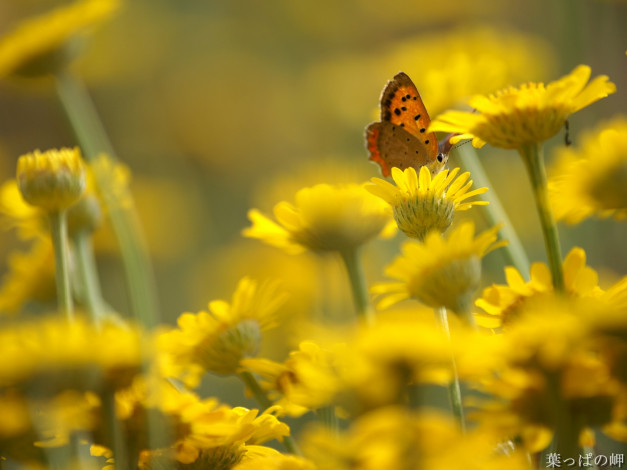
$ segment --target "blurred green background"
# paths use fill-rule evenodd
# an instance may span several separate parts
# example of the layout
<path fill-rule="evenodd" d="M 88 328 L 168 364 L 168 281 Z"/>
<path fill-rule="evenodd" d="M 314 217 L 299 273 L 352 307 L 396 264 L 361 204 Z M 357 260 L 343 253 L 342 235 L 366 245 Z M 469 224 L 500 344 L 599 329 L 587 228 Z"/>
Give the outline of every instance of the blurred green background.
<path fill-rule="evenodd" d="M 239 235 L 247 224 L 246 211 L 254 206 L 268 213 L 279 200 L 290 200 L 300 187 L 323 182 L 362 182 L 380 173 L 368 160 L 363 135 L 365 126 L 377 118 L 378 97 L 386 81 L 400 70 L 408 72 L 417 85 L 432 117 L 448 107 L 461 106 L 466 97 L 531 80 L 552 81 L 583 63 L 592 66 L 593 76 L 606 73 L 618 85 L 618 93 L 574 115 L 569 126 L 575 146 L 580 132 L 626 109 L 627 65 L 627 3 L 595 0 L 476 0 L 472 1 L 294 0 L 176 0 L 135 0 L 125 2 L 117 15 L 94 34 L 73 67 L 84 77 L 120 157 L 133 170 L 133 190 L 155 266 L 162 320 L 172 324 L 181 312 L 202 310 L 210 299 L 228 298 L 241 275 L 282 278 L 293 295 L 286 312 L 289 318 L 317 315 L 352 315 L 348 286 L 338 259 L 307 256 L 292 257 Z M 1 80 L 0 85 L 0 175 L 3 181 L 14 176 L 16 159 L 24 152 L 76 144 L 51 82 Z M 523 166 L 516 152 L 485 148 L 479 151 L 489 174 L 532 260 L 545 260 L 541 233 Z M 577 227 L 561 227 L 564 255 L 573 246 L 582 246 L 589 255 L 589 264 L 601 272 L 604 285 L 626 272 L 625 225 L 611 221 L 586 221 Z M 99 234 L 98 257 L 107 300 L 120 311 L 128 311 L 120 262 L 111 235 Z M 64 3 L 40 0 L 1 0 L 0 5 L 0 35 L 22 20 Z M 394 258 L 403 237 L 373 244 L 364 252 L 369 284 L 383 279 L 382 268 Z M 485 284 L 503 280 L 503 257 L 496 252 L 486 259 Z M 0 258 L 21 245 L 12 233 L 0 237 Z M 551 147 L 564 144 L 561 134 L 548 144 L 547 157 L 551 160 Z M 480 209 L 471 210 L 480 222 Z M 459 165 L 453 157 L 448 167 Z M 285 351 L 274 351 L 277 359 Z"/>

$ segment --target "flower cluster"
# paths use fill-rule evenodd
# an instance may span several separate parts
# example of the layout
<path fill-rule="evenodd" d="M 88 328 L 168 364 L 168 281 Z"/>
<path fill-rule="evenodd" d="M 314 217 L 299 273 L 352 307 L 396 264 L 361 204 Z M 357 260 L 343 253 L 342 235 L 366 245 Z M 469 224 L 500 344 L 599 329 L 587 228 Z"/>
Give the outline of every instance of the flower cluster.
<path fill-rule="evenodd" d="M 74 127 L 81 147 L 30 151 L 18 158 L 16 176 L 0 186 L 0 227 L 16 230 L 17 242 L 31 245 L 9 255 L 0 290 L 0 459 L 7 468 L 107 468 L 228 470 L 543 469 L 542 452 L 574 461 L 597 446 L 597 433 L 627 443 L 627 280 L 594 266 L 598 256 L 577 246 L 562 257 L 557 220 L 574 224 L 594 215 L 618 224 L 627 214 L 627 122 L 620 116 L 587 134 L 578 145 L 561 149 L 548 181 L 544 164 L 544 143 L 559 131 L 571 115 L 616 91 L 616 86 L 604 74 L 590 81 L 591 68 L 582 64 L 560 80 L 490 90 L 505 81 L 513 53 L 499 67 L 494 58 L 508 47 L 521 54 L 518 74 L 534 64 L 520 37 L 503 35 L 502 45 L 490 29 L 450 36 L 442 43 L 459 51 L 456 62 L 461 79 L 434 66 L 424 72 L 427 89 L 443 82 L 434 100 L 449 105 L 473 90 L 492 92 L 468 101 L 474 112 L 447 111 L 431 123 L 418 93 L 406 74 L 394 93 L 383 93 L 381 118 L 391 131 L 368 139 L 368 147 L 385 146 L 379 157 L 391 165 L 391 180 L 346 177 L 335 162 L 326 183 L 310 170 L 305 184 L 261 188 L 258 208 L 274 204 L 273 218 L 254 208 L 248 211 L 249 226 L 240 231 L 248 243 L 210 257 L 210 274 L 197 282 L 204 300 L 207 309 L 170 316 L 171 326 L 157 318 L 157 297 L 132 191 L 130 169 L 119 162 L 92 105 L 67 68 L 74 43 L 119 7 L 115 0 L 82 0 L 25 23 L 0 41 L 0 77 L 54 75 L 61 100 Z M 465 139 L 519 152 L 527 169 L 548 262 L 522 262 L 501 233 L 515 234 L 471 146 L 468 171 L 420 165 L 415 158 L 445 166 L 450 143 Z M 98 270 L 97 237 L 107 225 L 117 239 L 115 257 Z M 269 245 L 263 266 L 248 248 Z M 475 43 L 489 47 L 487 55 L 470 61 Z M 451 132 L 439 151 L 434 131 Z M 494 269 L 503 254 L 516 265 Z M 228 273 L 245 266 L 235 285 Z M 272 252 L 294 258 L 294 264 L 284 263 Z M 220 295 L 230 282 L 235 286 L 230 297 Z M 467 217 L 482 212 L 485 225 Z M 412 134 L 401 130 L 419 122 Z M 124 281 L 126 296 L 116 295 Z"/>

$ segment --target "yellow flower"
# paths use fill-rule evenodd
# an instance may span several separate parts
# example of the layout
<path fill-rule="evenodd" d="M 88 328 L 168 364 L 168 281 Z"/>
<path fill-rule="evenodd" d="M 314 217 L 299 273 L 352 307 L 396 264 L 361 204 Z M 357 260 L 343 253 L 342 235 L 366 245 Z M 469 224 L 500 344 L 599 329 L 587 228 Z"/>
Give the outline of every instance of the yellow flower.
<path fill-rule="evenodd" d="M 376 294 L 387 295 L 379 303 L 379 308 L 385 308 L 408 298 L 415 298 L 432 307 L 446 307 L 458 313 L 466 312 L 473 293 L 479 285 L 481 270 L 481 258 L 494 249 L 503 246 L 506 242 L 496 242 L 498 225 L 475 237 L 475 228 L 471 222 L 466 222 L 450 232 L 446 239 L 436 232 L 429 233 L 423 242 L 408 241 L 403 246 L 403 254 L 386 268 L 386 275 L 396 279 L 400 282 L 375 285 L 372 290 Z"/>
<path fill-rule="evenodd" d="M 378 178 L 370 179 L 374 184 L 365 187 L 368 191 L 384 200 L 392 206 L 394 218 L 400 230 L 410 237 L 422 240 L 427 233 L 433 229 L 443 233 L 451 224 L 455 211 L 469 210 L 474 205 L 487 205 L 488 201 L 465 201 L 469 198 L 486 192 L 489 188 L 482 188 L 469 192 L 473 180 L 469 181 L 470 173 L 466 172 L 458 177 L 459 167 L 452 170 L 445 169 L 433 177 L 427 167 L 421 167 L 419 178 L 414 168 L 410 167 L 403 171 L 397 168 L 392 168 L 392 176 L 397 186 Z"/>
<path fill-rule="evenodd" d="M 1 224 L 1 228 L 6 229 L 15 228 L 19 237 L 24 240 L 28 240 L 37 237 L 48 236 L 49 232 L 48 223 L 48 218 L 44 211 L 25 202 L 15 179 L 11 179 L 3 184 L 0 188 L 0 214 L 2 214 Z"/>
<path fill-rule="evenodd" d="M 102 154 L 86 165 L 86 184 L 84 196 L 92 198 L 95 193 L 103 207 L 126 208 L 132 203 L 129 186 L 131 177 L 128 167 L 119 163 L 114 163 L 107 155 Z M 41 209 L 27 203 L 20 192 L 16 180 L 9 180 L 0 187 L 0 227 L 5 229 L 16 228 L 18 236 L 22 239 L 27 240 L 37 237 L 49 237 L 48 215 Z M 97 179 L 100 183 L 101 189 L 96 183 Z M 73 216 L 69 214 L 69 220 Z M 102 203 L 106 201 L 107 205 Z"/>
<path fill-rule="evenodd" d="M 303 438 L 303 452 L 322 470 L 369 470 L 390 469 L 409 470 L 421 468 L 436 470 L 462 468 L 470 470 L 525 469 L 528 465 L 521 453 L 513 452 L 509 455 L 495 451 L 499 442 L 495 434 L 474 431 L 464 435 L 450 419 L 436 412 L 414 413 L 400 407 L 383 407 L 359 417 L 348 430 L 338 433 L 319 426 L 308 429 Z"/>
<path fill-rule="evenodd" d="M 70 149 L 64 148 L 59 150 L 52 149 L 42 153 L 38 150 L 20 157 L 17 166 L 17 180 L 19 188 L 25 201 L 32 205 L 51 212 L 64 210 L 76 203 L 85 190 L 85 168 L 78 148 Z"/>
<path fill-rule="evenodd" d="M 193 387 L 197 385 L 202 375 L 206 372 L 228 375 L 236 373 L 241 359 L 257 355 L 260 344 L 262 331 L 277 326 L 277 311 L 286 299 L 286 294 L 281 292 L 275 282 L 260 283 L 244 277 L 239 283 L 230 304 L 221 300 L 209 302 L 209 312 L 202 311 L 196 314 L 184 313 L 178 318 L 178 328 L 160 335 L 158 342 L 161 353 L 160 359 L 164 374 L 182 380 L 189 386 Z"/>
<path fill-rule="evenodd" d="M 360 185 L 333 186 L 325 184 L 321 184 L 308 188 L 302 188 L 295 196 L 295 205 L 283 201 L 274 206 L 274 213 L 278 224 L 254 209 L 248 212 L 253 225 L 243 231 L 244 236 L 260 239 L 269 244 L 295 253 L 308 249 L 315 252 L 342 251 L 355 248 L 379 235 L 389 235 L 392 221 L 386 204 L 380 199 L 370 194 Z"/>
<path fill-rule="evenodd" d="M 133 327 L 104 324 L 99 328 L 79 317 L 71 325 L 66 319 L 58 317 L 45 317 L 37 320 L 6 325 L 0 332 L 0 355 L 4 358 L 0 365 L 0 386 L 16 386 L 31 387 L 43 395 L 53 394 L 60 390 L 72 389 L 79 390 L 96 391 L 127 386 L 140 369 L 144 352 L 141 347 L 147 346 L 138 329 Z"/>
<path fill-rule="evenodd" d="M 376 326 L 360 325 L 346 347 L 344 353 L 345 358 L 340 373 L 345 393 L 341 394 L 341 406 L 353 415 L 359 415 L 363 411 L 404 401 L 408 386 L 427 383 L 442 385 L 447 384 L 453 374 L 450 369 L 452 353 L 449 342 L 441 329 L 436 326 L 432 309 L 425 308 L 423 312 L 410 311 L 384 312 L 377 315 Z"/>
<path fill-rule="evenodd" d="M 566 147 L 560 148 L 557 153 L 558 162 L 551 171 L 552 177 L 549 181 L 549 192 L 556 219 L 575 224 L 591 216 L 607 217 L 612 216 L 618 219 L 627 219 L 627 118 L 619 117 L 598 127 L 594 132 L 590 132 L 583 137 L 580 148 Z"/>
<path fill-rule="evenodd" d="M 47 301 L 55 299 L 56 295 L 54 255 L 50 238 L 43 238 L 33 242 L 29 252 L 14 252 L 9 255 L 8 262 L 8 272 L 4 275 L 0 289 L 0 313 L 7 313 L 14 314 L 20 311 L 25 304 L 32 300 Z"/>
<path fill-rule="evenodd" d="M 524 310 L 532 309 L 537 301 L 542 301 L 555 293 L 550 271 L 547 265 L 540 262 L 532 263 L 530 271 L 530 281 L 525 282 L 521 274 L 513 267 L 505 267 L 506 285 L 495 284 L 483 290 L 482 297 L 476 300 L 475 305 L 483 310 L 485 314 L 476 314 L 478 324 L 487 328 L 496 328 L 507 325 L 516 320 Z M 586 265 L 586 255 L 583 249 L 575 247 L 568 253 L 563 263 L 565 291 L 568 295 L 575 298 L 586 297 L 598 298 L 602 291 L 598 285 L 598 274 L 593 269 Z"/>
<path fill-rule="evenodd" d="M 582 65 L 576 68 L 568 75 L 546 86 L 541 83 L 529 83 L 516 88 L 510 87 L 489 96 L 475 96 L 468 103 L 476 112 L 449 111 L 436 118 L 430 126 L 430 131 L 439 131 L 460 133 L 456 140 L 472 138 L 474 146 L 481 146 L 487 143 L 494 146 L 509 149 L 520 149 L 529 144 L 543 142 L 559 132 L 570 115 L 616 91 L 616 86 L 605 76 L 600 76 L 587 83 L 591 73 L 590 67 Z"/>
<path fill-rule="evenodd" d="M 119 4 L 119 0 L 83 0 L 61 8 L 56 9 L 48 14 L 25 21 L 7 35 L 0 40 L 0 78 L 12 74 L 28 76 L 34 76 L 51 72 L 71 59 L 70 51 L 64 48 L 72 39 L 85 34 L 94 26 L 110 17 L 113 12 L 117 9 Z"/>
<path fill-rule="evenodd" d="M 365 54 L 357 55 L 353 51 L 316 63 L 306 77 L 308 85 L 323 91 L 314 97 L 320 106 L 350 126 L 364 126 L 364 116 L 371 112 L 374 120 L 379 116 L 376 94 L 392 71 L 397 71 L 402 63 L 402 68 L 412 79 L 418 88 L 431 118 L 477 94 L 490 93 L 508 85 L 526 80 L 539 80 L 552 75 L 558 62 L 549 43 L 538 35 L 525 34 L 510 27 L 504 28 L 482 25 L 477 26 L 465 20 L 461 26 L 437 30 L 414 36 L 404 36 L 392 42 L 387 42 L 382 51 L 367 50 Z M 446 57 L 448 60 L 433 60 L 434 57 Z M 401 19 L 397 11 L 393 9 L 396 18 Z M 414 21 L 421 17 L 422 13 L 413 17 Z M 420 10 L 427 4 L 420 4 Z M 460 14 L 467 20 L 468 15 Z"/>
<path fill-rule="evenodd" d="M 258 410 L 250 410 L 241 407 L 231 408 L 212 398 L 203 400 L 191 392 L 178 390 L 169 382 L 162 380 L 147 380 L 143 378 L 134 382 L 133 386 L 116 394 L 117 414 L 128 436 L 136 436 L 131 442 L 134 454 L 140 454 L 140 468 L 156 468 L 151 466 L 159 463 L 172 465 L 175 461 L 187 465 L 197 465 L 189 468 L 230 468 L 249 453 L 256 455 L 264 452 L 264 448 L 258 445 L 273 439 L 281 439 L 290 433 L 288 426 L 280 421 L 268 410 L 260 415 Z M 169 448 L 151 448 L 145 432 L 145 414 L 154 413 L 154 417 L 164 428 L 172 431 L 171 440 L 162 443 L 175 441 Z M 103 434 L 96 437 L 107 439 L 107 435 Z M 100 444 L 111 445 L 107 442 L 97 442 Z M 221 467 L 228 462 L 231 466 Z"/>
<path fill-rule="evenodd" d="M 337 375 L 338 359 L 332 350 L 324 349 L 309 340 L 299 344 L 299 350 L 291 352 L 288 359 L 284 363 L 280 363 L 260 358 L 245 359 L 241 361 L 242 367 L 248 371 L 258 374 L 263 378 L 262 387 L 270 392 L 272 398 L 279 399 L 276 403 L 284 413 L 297 417 L 310 410 L 314 410 L 330 404 L 338 389 L 338 379 Z"/>
<path fill-rule="evenodd" d="M 276 455 L 270 455 L 257 458 L 246 459 L 246 460 L 232 468 L 232 470 L 316 470 L 315 464 L 301 457 L 290 455 L 278 454 Z"/>
<path fill-rule="evenodd" d="M 497 366 L 479 382 L 481 390 L 493 398 L 475 403 L 481 410 L 476 416 L 482 425 L 513 437 L 520 437 L 525 447 L 533 453 L 549 445 L 553 432 L 570 434 L 575 440 L 590 439 L 586 428 L 619 425 L 627 417 L 624 405 L 624 388 L 613 374 L 606 358 L 600 353 L 607 340 L 597 334 L 592 325 L 607 313 L 607 305 L 588 299 L 551 299 L 538 303 L 508 328 L 505 334 L 492 337 L 498 342 L 498 347 L 488 349 Z M 469 347 L 482 351 L 484 339 L 480 339 Z"/>

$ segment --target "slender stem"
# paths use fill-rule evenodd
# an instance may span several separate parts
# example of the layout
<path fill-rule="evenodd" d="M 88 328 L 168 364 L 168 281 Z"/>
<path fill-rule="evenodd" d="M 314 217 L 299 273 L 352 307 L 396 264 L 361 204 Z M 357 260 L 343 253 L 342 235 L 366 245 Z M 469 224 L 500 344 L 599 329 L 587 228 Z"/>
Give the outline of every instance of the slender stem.
<path fill-rule="evenodd" d="M 507 258 L 507 262 L 514 266 L 525 279 L 529 279 L 530 264 L 524 248 L 507 214 L 502 205 L 500 200 L 493 187 L 480 161 L 474 148 L 469 145 L 458 147 L 457 151 L 461 154 L 460 162 L 465 169 L 470 172 L 476 187 L 489 187 L 489 191 L 479 196 L 482 200 L 490 202 L 487 206 L 482 206 L 483 212 L 487 219 L 490 226 L 494 226 L 498 223 L 504 223 L 504 227 L 500 230 L 499 237 L 508 240 L 509 244 L 500 250 Z"/>
<path fill-rule="evenodd" d="M 112 202 L 113 198 L 105 197 L 104 201 L 120 246 L 128 287 L 129 296 L 134 316 L 148 329 L 157 324 L 157 299 L 153 273 L 145 242 L 132 204 L 127 204 L 123 207 Z M 115 152 L 87 90 L 82 82 L 76 77 L 67 72 L 59 72 L 56 77 L 57 92 L 85 156 L 89 160 L 94 160 L 102 153 L 106 153 L 112 160 L 117 158 Z M 95 172 L 96 183 L 101 191 L 106 194 L 108 182 L 107 178 Z"/>
<path fill-rule="evenodd" d="M 338 430 L 338 420 L 333 406 L 326 406 L 317 410 L 317 415 L 319 420 L 329 429 L 335 432 L 339 431 Z"/>
<path fill-rule="evenodd" d="M 357 248 L 341 250 L 340 253 L 348 274 L 350 284 L 355 307 L 358 315 L 366 320 L 369 325 L 374 324 L 374 315 L 369 303 L 369 299 L 365 279 L 359 257 L 359 252 Z"/>
<path fill-rule="evenodd" d="M 103 398 L 103 410 L 105 427 L 109 441 L 112 447 L 113 456 L 115 460 L 115 468 L 119 470 L 126 470 L 130 468 L 129 463 L 128 449 L 126 448 L 125 441 L 123 434 L 123 430 L 117 417 L 115 409 L 115 393 L 111 390 L 105 392 Z"/>
<path fill-rule="evenodd" d="M 547 376 L 548 392 L 552 406 L 553 419 L 555 423 L 555 430 L 553 442 L 551 447 L 561 456 L 562 460 L 570 458 L 577 460 L 580 451 L 579 444 L 579 435 L 584 426 L 572 412 L 561 393 L 561 378 L 559 374 Z"/>
<path fill-rule="evenodd" d="M 451 353 L 451 359 L 453 375 L 453 378 L 448 387 L 449 399 L 452 411 L 460 426 L 463 433 L 466 430 L 460 383 L 455 361 L 453 356 Z M 435 318 L 438 325 L 445 334 L 449 343 L 452 341 L 448 324 L 447 311 L 444 307 L 435 308 Z"/>
<path fill-rule="evenodd" d="M 240 378 L 251 392 L 256 400 L 263 410 L 262 411 L 272 406 L 272 402 L 268 397 L 266 393 L 260 385 L 256 378 L 249 371 L 244 371 L 239 373 Z M 283 445 L 289 453 L 296 455 L 302 455 L 296 443 L 291 436 L 283 436 Z"/>
<path fill-rule="evenodd" d="M 73 240 L 75 248 L 77 272 L 82 286 L 82 295 L 84 304 L 94 323 L 97 324 L 102 321 L 104 315 L 103 304 L 98 275 L 94 258 L 90 236 L 87 231 L 80 231 L 73 236 Z"/>
<path fill-rule="evenodd" d="M 543 148 L 541 144 L 535 143 L 531 143 L 518 150 L 519 151 L 526 165 L 533 190 L 544 237 L 548 260 L 552 276 L 554 288 L 558 292 L 564 292 L 564 285 L 561 250 L 556 223 L 553 216 L 549 201 L 547 179 L 544 163 Z"/>
<path fill-rule="evenodd" d="M 55 259 L 56 281 L 59 309 L 64 312 L 70 321 L 74 321 L 74 313 L 70 282 L 67 241 L 67 232 L 66 211 L 49 212 L 50 227 Z"/>

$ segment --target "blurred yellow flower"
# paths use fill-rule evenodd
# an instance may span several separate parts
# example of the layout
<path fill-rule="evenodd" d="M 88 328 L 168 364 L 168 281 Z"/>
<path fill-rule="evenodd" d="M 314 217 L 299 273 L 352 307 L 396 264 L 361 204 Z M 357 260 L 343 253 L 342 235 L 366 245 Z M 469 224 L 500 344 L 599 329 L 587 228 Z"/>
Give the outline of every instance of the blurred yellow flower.
<path fill-rule="evenodd" d="M 377 314 L 375 327 L 360 325 L 349 340 L 345 349 L 344 367 L 340 369 L 343 390 L 339 404 L 352 415 L 358 415 L 373 408 L 405 402 L 408 386 L 427 383 L 442 385 L 446 385 L 452 376 L 451 365 L 452 350 L 449 342 L 441 329 L 436 326 L 432 309 L 425 308 L 423 312 L 412 311 L 384 312 Z"/>
<path fill-rule="evenodd" d="M 119 5 L 119 0 L 82 0 L 69 5 L 58 8 L 44 15 L 22 22 L 12 32 L 0 39 L 0 78 L 12 74 L 28 76 L 35 76 L 53 72 L 58 67 L 65 64 L 72 56 L 71 51 L 65 50 L 64 46 L 69 43 L 72 39 L 83 35 L 96 25 L 109 18 Z"/>
<path fill-rule="evenodd" d="M 469 210 L 474 205 L 487 205 L 488 201 L 465 201 L 469 198 L 486 192 L 489 188 L 482 188 L 468 192 L 473 182 L 469 181 L 470 173 L 466 172 L 457 177 L 460 168 L 456 168 L 449 173 L 448 169 L 443 170 L 434 177 L 426 166 L 422 166 L 418 177 L 415 169 L 410 167 L 403 171 L 397 168 L 392 168 L 392 175 L 396 186 L 380 178 L 371 178 L 373 185 L 367 185 L 366 189 L 373 194 L 381 198 L 392 206 L 394 218 L 400 230 L 410 237 L 420 240 L 424 239 L 425 235 L 432 230 L 443 232 L 451 225 L 455 211 Z"/>
<path fill-rule="evenodd" d="M 418 413 L 399 407 L 382 407 L 358 418 L 349 429 L 338 434 L 329 429 L 318 426 L 307 431 L 302 438 L 304 454 L 314 462 L 320 470 L 347 470 L 412 469 L 423 468 L 433 470 L 460 468 L 475 470 L 528 469 L 528 464 L 520 453 L 512 451 L 512 455 L 496 452 L 498 438 L 494 434 L 474 431 L 465 435 L 460 431 L 450 418 L 433 411 Z"/>
<path fill-rule="evenodd" d="M 356 56 L 354 52 L 337 56 L 323 62 L 315 63 L 307 77 L 306 88 L 325 90 L 312 96 L 320 107 L 328 111 L 331 119 L 339 119 L 351 126 L 365 125 L 364 116 L 370 115 L 375 120 L 376 96 L 385 80 L 398 70 L 402 70 L 410 76 L 416 85 L 432 118 L 447 109 L 459 105 L 475 94 L 484 94 L 526 80 L 542 80 L 553 74 L 557 61 L 550 44 L 540 36 L 514 31 L 511 26 L 506 29 L 468 23 L 464 14 L 463 26 L 451 29 L 436 28 L 433 32 L 414 36 L 403 35 L 401 39 Z"/>
<path fill-rule="evenodd" d="M 8 263 L 8 272 L 3 276 L 0 288 L 0 314 L 17 314 L 30 300 L 47 301 L 54 300 L 56 296 L 54 255 L 52 244 L 49 238 L 42 238 L 34 241 L 28 252 L 13 252 L 9 254 Z"/>
<path fill-rule="evenodd" d="M 191 387 L 195 387 L 204 373 L 209 372 L 227 375 L 236 373 L 241 359 L 257 355 L 264 330 L 276 327 L 278 323 L 277 312 L 286 300 L 286 294 L 280 290 L 276 282 L 259 283 L 248 278 L 244 278 L 239 282 L 230 304 L 221 300 L 209 302 L 208 312 L 202 311 L 196 314 L 184 313 L 178 318 L 178 328 L 161 334 L 158 339 L 162 372 L 165 376 L 178 378 Z"/>
<path fill-rule="evenodd" d="M 298 350 L 290 353 L 288 358 L 283 364 L 260 358 L 245 359 L 241 361 L 241 366 L 246 370 L 260 375 L 263 379 L 261 383 L 262 387 L 271 393 L 271 397 L 276 400 L 276 404 L 286 414 L 297 417 L 309 411 L 318 409 L 330 404 L 338 390 L 338 357 L 334 351 L 322 348 L 310 340 L 300 343 Z"/>
<path fill-rule="evenodd" d="M 232 468 L 232 470 L 316 470 L 316 466 L 311 462 L 301 457 L 290 455 L 278 454 L 276 455 L 270 455 L 257 458 L 248 459 Z"/>
<path fill-rule="evenodd" d="M 486 374 L 478 387 L 493 398 L 473 403 L 482 410 L 475 416 L 482 425 L 505 435 L 520 437 L 525 448 L 532 452 L 539 451 L 548 445 L 555 430 L 564 439 L 570 435 L 575 443 L 590 438 L 586 428 L 620 425 L 626 416 L 624 405 L 625 389 L 612 374 L 607 362 L 600 352 L 599 345 L 605 343 L 591 325 L 591 318 L 605 315 L 607 308 L 584 299 L 550 300 L 538 303 L 508 328 L 505 334 L 496 336 L 500 347 L 491 349 L 497 365 L 492 374 Z M 481 341 L 473 346 L 482 351 Z"/>
<path fill-rule="evenodd" d="M 583 136 L 580 148 L 568 147 L 560 147 L 557 152 L 558 161 L 550 173 L 552 177 L 549 181 L 549 193 L 556 220 L 563 220 L 573 225 L 591 216 L 608 217 L 612 216 L 618 219 L 627 219 L 627 118 L 621 116 L 603 124 Z"/>
<path fill-rule="evenodd" d="M 67 389 L 99 391 L 105 389 L 113 389 L 128 386 L 134 375 L 138 373 L 149 344 L 137 328 L 130 326 L 118 326 L 106 323 L 98 327 L 79 317 L 71 325 L 66 319 L 59 317 L 45 317 L 35 320 L 6 325 L 0 332 L 0 354 L 3 358 L 0 367 L 0 386 L 12 386 L 31 387 L 43 395 L 49 395 Z"/>
<path fill-rule="evenodd" d="M 479 285 L 481 273 L 481 258 L 494 249 L 502 246 L 507 242 L 497 242 L 497 233 L 500 227 L 496 226 L 476 236 L 473 222 L 465 222 L 453 230 L 444 239 L 440 233 L 432 232 L 426 236 L 424 242 L 408 241 L 403 246 L 403 254 L 385 269 L 386 275 L 401 282 L 378 284 L 371 289 L 374 294 L 386 296 L 378 303 L 378 308 L 385 308 L 408 298 L 415 298 L 432 307 L 446 307 L 462 315 L 468 310 L 472 296 Z"/>
<path fill-rule="evenodd" d="M 430 125 L 429 131 L 455 132 L 462 134 L 453 138 L 457 141 L 472 137 L 474 146 L 481 146 L 487 143 L 496 147 L 511 149 L 520 149 L 529 144 L 544 142 L 557 133 L 563 126 L 570 115 L 616 91 L 616 86 L 605 76 L 598 76 L 588 84 L 591 68 L 581 64 L 569 74 L 556 81 L 550 83 L 546 86 L 542 83 L 526 83 L 517 88 L 510 87 L 488 96 L 475 96 L 469 101 L 469 105 L 478 112 L 449 111 L 437 117 Z"/>
<path fill-rule="evenodd" d="M 476 314 L 477 323 L 487 328 L 497 328 L 517 321 L 522 312 L 533 308 L 535 302 L 544 300 L 555 293 L 550 271 L 547 265 L 540 262 L 532 263 L 530 271 L 530 279 L 527 283 L 515 268 L 510 266 L 505 268 L 505 273 L 507 285 L 494 284 L 484 290 L 481 297 L 475 301 L 475 305 L 482 309 L 485 313 Z M 576 298 L 583 297 L 598 298 L 602 291 L 598 284 L 598 275 L 595 270 L 586 265 L 586 254 L 583 249 L 575 247 L 566 256 L 563 263 L 565 291 L 568 295 Z"/>
<path fill-rule="evenodd" d="M 155 468 L 150 466 L 156 462 L 164 464 L 178 462 L 182 464 L 207 465 L 211 462 L 216 465 L 228 462 L 232 465 L 238 462 L 250 451 L 256 454 L 263 451 L 258 444 L 289 435 L 289 426 L 279 421 L 269 410 L 259 415 L 259 410 L 251 410 L 241 407 L 231 408 L 212 398 L 202 400 L 196 395 L 188 391 L 180 391 L 170 383 L 161 379 L 149 380 L 143 378 L 135 381 L 130 389 L 119 391 L 116 395 L 117 414 L 127 434 L 135 437 L 131 444 L 136 447 L 130 450 L 141 455 L 139 468 Z M 173 432 L 170 440 L 160 443 L 166 445 L 174 441 L 170 447 L 153 448 L 145 433 L 145 417 L 148 412 L 156 412 L 162 425 Z M 223 468 L 218 465 L 198 468 Z M 108 447 L 109 442 L 97 442 Z M 98 437 L 107 438 L 106 434 Z"/>
<path fill-rule="evenodd" d="M 79 149 L 75 147 L 74 149 L 64 148 L 58 150 L 52 149 L 42 153 L 39 150 L 20 156 L 17 163 L 17 183 L 24 200 L 30 204 L 50 212 L 64 210 L 76 203 L 83 193 L 86 185 L 85 166 Z"/>
<path fill-rule="evenodd" d="M 248 212 L 253 225 L 243 231 L 244 236 L 260 239 L 269 244 L 295 254 L 306 249 L 316 252 L 352 250 L 379 235 L 384 236 L 393 234 L 393 224 L 388 206 L 380 199 L 370 194 L 360 185 L 333 186 L 325 184 L 321 184 L 308 188 L 303 188 L 296 194 L 295 203 L 281 202 L 274 206 L 274 214 L 278 223 L 274 222 L 255 209 Z"/>
<path fill-rule="evenodd" d="M 0 213 L 1 217 L 0 222 L 1 228 L 6 229 L 15 228 L 19 237 L 26 240 L 41 236 L 48 236 L 49 231 L 48 224 L 48 219 L 44 211 L 27 203 L 22 196 L 15 179 L 12 179 L 5 182 L 0 188 Z"/>

